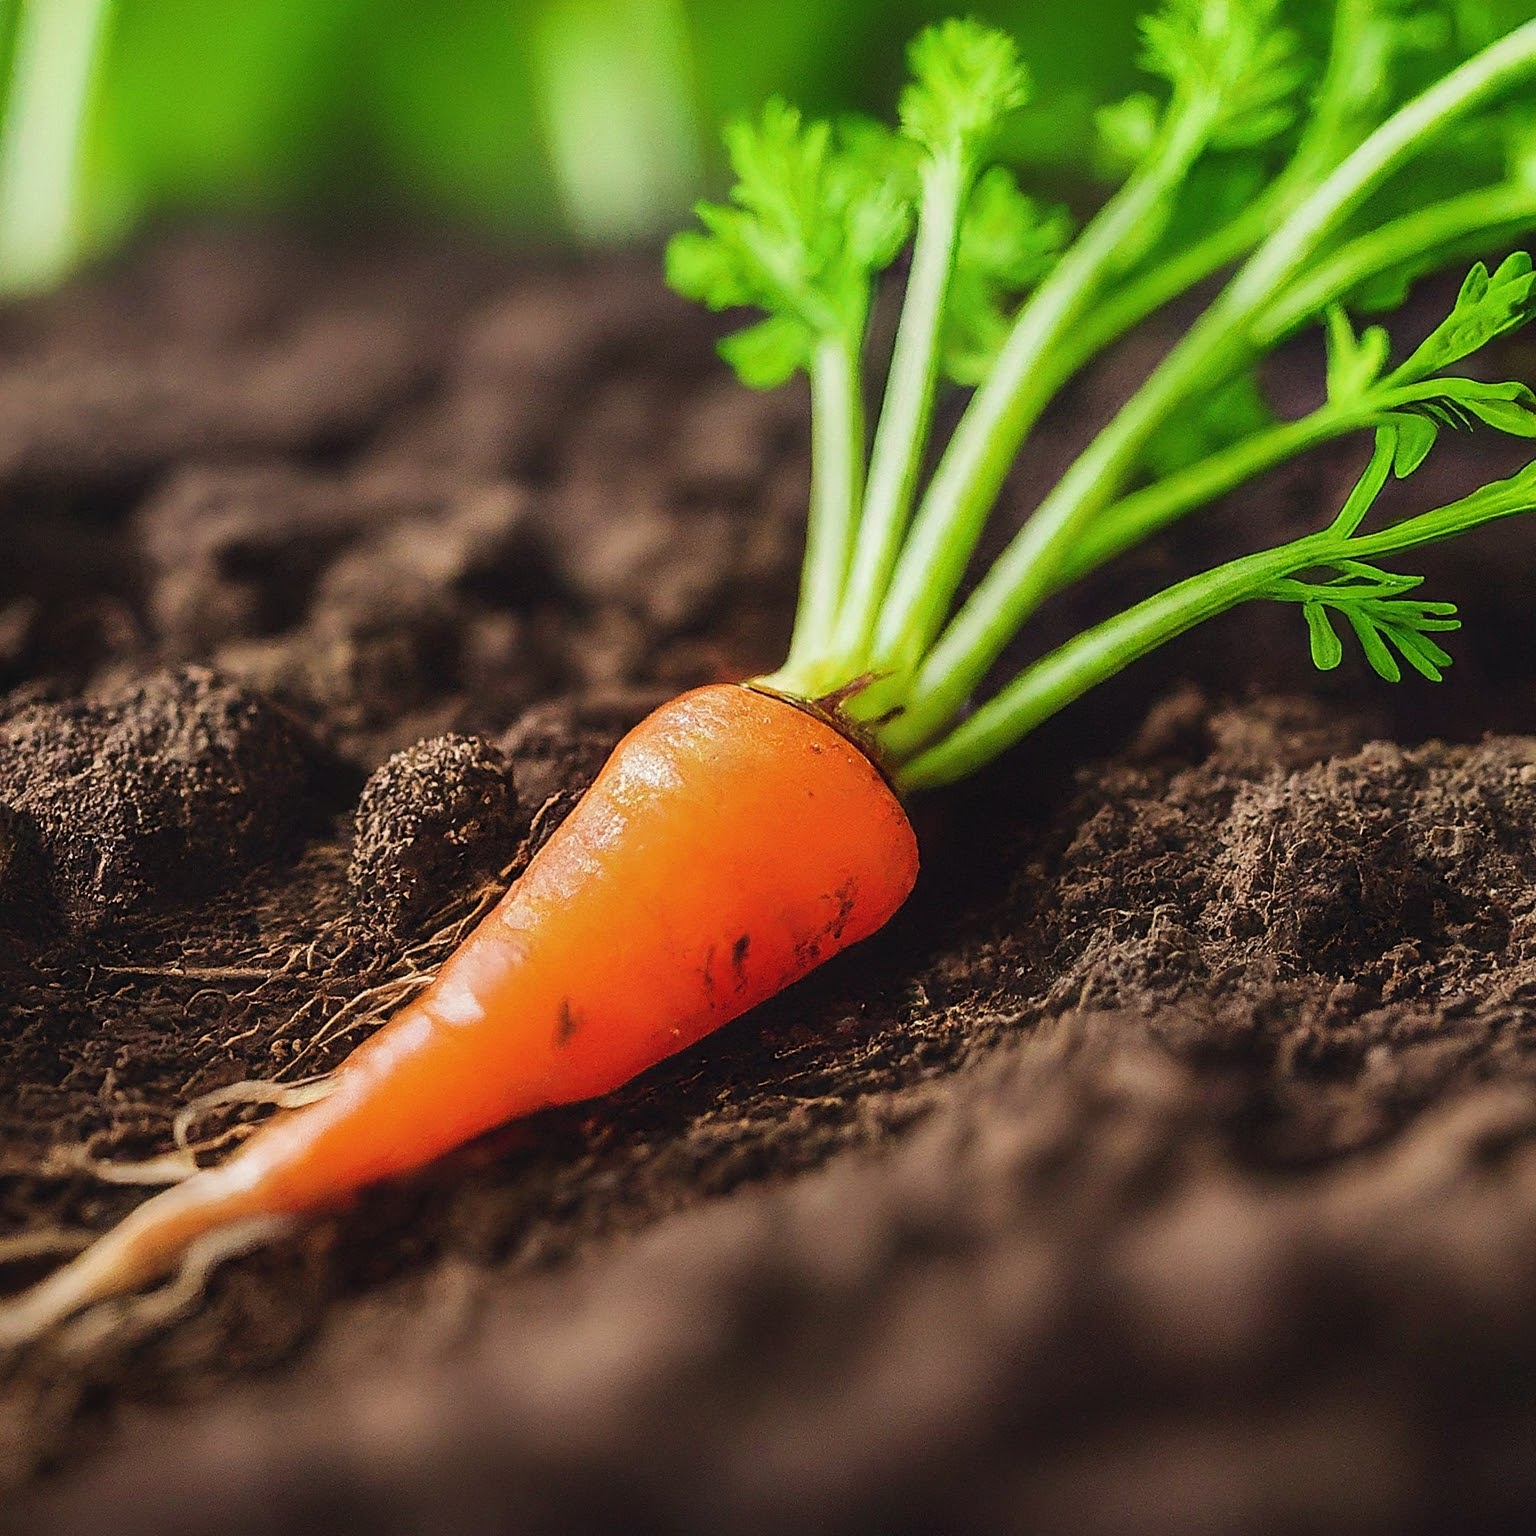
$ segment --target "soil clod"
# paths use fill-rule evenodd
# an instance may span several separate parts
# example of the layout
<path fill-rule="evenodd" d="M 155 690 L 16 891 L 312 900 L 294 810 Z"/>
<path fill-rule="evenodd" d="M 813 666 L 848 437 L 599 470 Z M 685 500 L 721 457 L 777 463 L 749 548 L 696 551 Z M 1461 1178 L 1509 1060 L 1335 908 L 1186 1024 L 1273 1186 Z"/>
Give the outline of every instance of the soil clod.
<path fill-rule="evenodd" d="M 486 740 L 448 734 L 397 752 L 368 779 L 357 809 L 353 852 L 347 875 L 356 924 L 373 945 L 392 945 L 418 931 L 424 918 L 452 896 L 470 891 L 477 881 L 495 873 L 512 858 L 522 824 L 511 766 L 503 752 Z"/>

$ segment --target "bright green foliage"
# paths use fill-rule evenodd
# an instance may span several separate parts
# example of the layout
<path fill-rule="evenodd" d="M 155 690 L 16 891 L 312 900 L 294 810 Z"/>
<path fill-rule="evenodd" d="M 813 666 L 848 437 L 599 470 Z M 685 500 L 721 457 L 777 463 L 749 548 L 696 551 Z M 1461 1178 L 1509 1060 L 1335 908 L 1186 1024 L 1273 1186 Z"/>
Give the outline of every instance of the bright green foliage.
<path fill-rule="evenodd" d="M 1390 472 L 1403 479 L 1420 465 L 1427 450 L 1404 457 L 1400 427 L 1379 428 L 1373 457 L 1328 532 L 1345 541 L 1338 551 L 1320 560 L 1337 574 L 1325 583 L 1286 575 L 1254 595 L 1301 605 L 1306 622 L 1312 659 L 1319 670 L 1331 670 L 1341 663 L 1344 650 L 1333 619 L 1341 616 L 1351 627 L 1372 670 L 1389 683 L 1402 680 L 1399 656 L 1428 681 L 1439 682 L 1453 659 L 1429 636 L 1461 628 L 1454 604 L 1406 597 L 1423 584 L 1423 577 L 1391 573 L 1349 554 L 1350 544 L 1375 505 Z"/>
<path fill-rule="evenodd" d="M 1120 180 L 1150 155 L 1156 142 L 1162 114 L 1159 100 L 1150 93 L 1138 91 L 1117 102 L 1100 108 L 1094 117 L 1097 130 L 1096 161 L 1100 173 L 1108 180 Z"/>
<path fill-rule="evenodd" d="M 1343 306 L 1333 305 L 1327 313 L 1327 391 L 1330 402 L 1337 404 L 1360 400 L 1379 379 L 1390 352 L 1390 339 L 1384 326 L 1372 326 L 1357 338 Z"/>
<path fill-rule="evenodd" d="M 1282 577 L 1262 594 L 1274 600 L 1301 603 L 1308 628 L 1312 659 L 1321 671 L 1338 667 L 1344 649 L 1331 616 L 1340 614 L 1352 628 L 1372 669 L 1387 682 L 1400 682 L 1402 675 L 1398 655 L 1428 681 L 1439 682 L 1452 659 L 1429 635 L 1453 630 L 1460 627 L 1454 604 L 1410 599 L 1403 595 L 1422 585 L 1423 577 L 1394 575 L 1362 561 L 1340 560 L 1338 575 L 1324 584 Z"/>
<path fill-rule="evenodd" d="M 994 159 L 997 123 L 1023 100 L 1023 75 L 1008 39 L 970 22 L 928 29 L 910 50 L 916 78 L 901 100 L 902 134 L 921 151 L 914 162 L 873 129 L 840 138 L 774 103 L 754 136 L 727 138 L 741 179 L 730 209 L 701 209 L 707 233 L 679 237 L 670 257 L 673 282 L 713 304 L 763 308 L 751 357 L 731 354 L 744 378 L 763 383 L 811 366 L 817 426 L 807 581 L 789 661 L 771 680 L 792 693 L 837 695 L 911 789 L 969 773 L 1096 683 L 1190 626 L 1246 600 L 1271 599 L 1300 605 L 1318 667 L 1340 666 L 1348 633 L 1381 677 L 1439 679 L 1451 659 L 1434 636 L 1458 627 L 1451 605 L 1414 596 L 1420 578 L 1392 573 L 1375 560 L 1536 506 L 1536 467 L 1440 509 L 1373 530 L 1365 528 L 1388 481 L 1412 476 L 1448 428 L 1536 439 L 1536 395 L 1524 382 L 1461 378 L 1450 370 L 1536 316 L 1536 278 L 1528 254 L 1473 265 L 1446 319 L 1394 368 L 1388 326 L 1356 327 L 1349 315 L 1404 295 L 1413 276 L 1536 230 L 1530 116 L 1518 93 L 1536 76 L 1536 21 L 1496 36 L 1482 53 L 1447 72 L 1447 49 L 1462 28 L 1454 0 L 1335 0 L 1325 56 L 1287 23 L 1279 0 L 1167 0 L 1143 23 L 1144 67 L 1166 85 L 1100 113 L 1100 135 L 1124 182 L 1073 240 L 1065 214 L 1043 210 Z M 1351 496 L 1321 531 L 1189 578 L 1091 627 L 977 704 L 974 694 L 1024 623 L 1051 594 L 1172 522 L 1302 452 L 1357 432 L 1373 434 L 1373 452 Z M 1079 368 L 1138 321 L 1227 269 L 1236 269 L 993 561 L 960 597 L 987 515 L 1042 409 Z M 894 259 L 912 208 L 916 243 L 873 447 L 847 396 L 817 385 L 818 346 L 833 335 L 861 346 L 873 280 Z M 1305 416 L 1276 420 L 1259 384 L 1262 359 L 1286 336 L 1317 321 L 1326 337 L 1326 400 Z M 941 453 L 927 444 L 939 371 L 975 392 Z M 861 239 L 859 180 L 881 210 L 878 239 Z M 847 490 L 829 519 L 818 486 Z"/>
<path fill-rule="evenodd" d="M 1340 55 L 1334 75 L 1337 93 L 1332 111 L 1321 127 L 1333 140 L 1330 157 L 1336 160 L 1351 151 L 1402 96 L 1405 77 L 1410 77 L 1438 58 L 1441 69 L 1450 63 L 1457 29 L 1449 8 L 1432 0 L 1346 0 L 1347 52 Z"/>
<path fill-rule="evenodd" d="M 1175 95 L 1205 96 L 1219 103 L 1219 114 L 1210 136 L 1211 147 L 1218 149 L 1250 148 L 1274 138 L 1291 126 L 1296 112 L 1294 98 L 1308 72 L 1298 53 L 1297 35 L 1279 23 L 1279 0 L 1166 0 L 1162 8 L 1142 21 L 1144 69 L 1169 81 Z"/>
<path fill-rule="evenodd" d="M 1345 405 L 1425 381 L 1478 352 L 1490 342 L 1517 329 L 1536 317 L 1536 280 L 1530 255 L 1520 251 L 1507 258 L 1492 276 L 1481 262 L 1472 267 L 1449 314 L 1398 368 L 1385 375 L 1391 344 L 1386 328 L 1375 324 L 1357 337 L 1342 305 L 1331 306 L 1326 315 L 1328 351 L 1327 382 L 1329 401 L 1336 405 Z M 1459 379 L 1447 398 L 1462 401 L 1478 416 L 1484 402 L 1517 399 L 1519 386 L 1485 386 Z"/>
<path fill-rule="evenodd" d="M 873 166 L 872 139 L 860 134 L 851 153 L 838 144 L 830 124 L 803 122 L 798 110 L 772 98 L 756 122 L 736 122 L 725 134 L 737 181 L 730 205 L 702 204 L 697 211 L 708 232 L 675 236 L 667 251 L 667 280 L 680 292 L 715 309 L 754 306 L 770 311 L 771 318 L 729 339 L 721 349 L 747 385 L 772 388 L 808 365 L 819 341 L 833 334 L 861 338 L 869 310 L 871 279 L 894 259 L 909 231 L 910 207 L 901 189 L 900 164 L 894 160 L 884 176 Z"/>
<path fill-rule="evenodd" d="M 915 167 L 920 181 L 955 159 L 962 168 L 951 194 L 959 215 L 941 325 L 941 367 L 954 382 L 974 384 L 986 375 L 1000 348 L 1020 299 L 1047 274 L 1071 234 L 1071 220 L 1063 208 L 1046 208 L 1020 190 L 1013 172 L 998 164 L 976 173 L 1006 119 L 1030 100 L 1029 79 L 1011 37 L 970 20 L 952 19 L 921 31 L 907 52 L 914 79 L 902 93 L 898 110 L 902 132 L 926 151 Z M 929 202 L 946 197 L 941 189 Z"/>
<path fill-rule="evenodd" d="M 949 19 L 918 34 L 907 52 L 913 79 L 901 94 L 898 111 L 902 131 L 934 154 L 950 151 L 975 152 L 985 148 L 1006 116 L 1029 100 L 1030 83 L 1012 37 L 971 20 Z"/>
<path fill-rule="evenodd" d="M 1516 252 L 1491 279 L 1481 262 L 1472 269 L 1451 314 L 1397 370 L 1383 376 L 1391 343 L 1383 326 L 1372 326 L 1357 338 L 1342 307 L 1332 307 L 1327 316 L 1329 405 L 1347 413 L 1366 411 L 1390 433 L 1392 473 L 1403 479 L 1422 463 L 1444 428 L 1470 430 L 1478 422 L 1517 437 L 1536 437 L 1536 396 L 1523 382 L 1491 383 L 1471 379 L 1438 377 L 1440 371 L 1470 356 L 1493 339 L 1521 326 L 1536 313 L 1529 255 Z"/>
<path fill-rule="evenodd" d="M 1519 251 L 1507 258 L 1491 276 L 1482 262 L 1475 265 L 1467 276 L 1451 313 L 1404 364 L 1402 372 L 1422 377 L 1472 355 L 1492 340 L 1522 326 L 1536 315 L 1536 280 L 1530 255 Z"/>
<path fill-rule="evenodd" d="M 1392 472 L 1402 479 L 1425 459 L 1443 428 L 1470 430 L 1478 422 L 1516 437 L 1536 437 L 1536 395 L 1522 382 L 1491 383 L 1463 378 L 1442 378 L 1440 373 L 1536 316 L 1536 280 L 1529 255 L 1521 251 L 1509 257 L 1491 277 L 1482 262 L 1472 268 L 1449 315 L 1398 369 L 1383 378 L 1390 343 L 1382 326 L 1372 326 L 1357 340 L 1343 311 L 1335 306 L 1328 314 L 1329 361 L 1328 386 L 1330 403 L 1345 406 L 1367 404 L 1396 407 L 1375 418 L 1396 433 Z"/>
<path fill-rule="evenodd" d="M 1279 0 L 1164 0 L 1162 7 L 1142 20 L 1142 67 L 1168 82 L 1166 98 L 1140 90 L 1097 112 L 1095 162 L 1101 174 L 1117 180 L 1155 163 L 1182 123 L 1199 122 L 1199 154 L 1221 157 L 1215 175 L 1204 175 L 1194 154 L 1146 210 L 1133 239 L 1123 241 L 1115 262 L 1121 270 L 1132 268 L 1153 251 L 1187 250 L 1249 203 L 1270 172 L 1276 147 L 1296 121 L 1311 70 L 1295 33 L 1277 21 Z"/>

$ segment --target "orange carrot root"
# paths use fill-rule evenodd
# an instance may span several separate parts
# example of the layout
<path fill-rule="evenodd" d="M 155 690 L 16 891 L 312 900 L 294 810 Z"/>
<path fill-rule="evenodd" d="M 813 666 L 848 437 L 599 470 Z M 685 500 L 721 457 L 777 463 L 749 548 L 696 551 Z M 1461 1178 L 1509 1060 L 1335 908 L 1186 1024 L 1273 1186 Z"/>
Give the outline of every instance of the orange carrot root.
<path fill-rule="evenodd" d="M 144 1285 L 174 1268 L 195 1238 L 236 1222 L 333 1206 L 367 1184 L 414 1169 L 505 1120 L 605 1093 L 779 991 L 884 924 L 908 896 L 917 875 L 917 844 L 900 803 L 867 757 L 831 725 L 785 700 L 735 684 L 695 690 L 654 712 L 622 741 L 584 798 L 426 989 L 353 1052 L 332 1076 L 325 1097 L 267 1122 L 225 1163 L 155 1197 L 53 1276 L 0 1310 L 0 1341 L 30 1338 L 96 1300 Z"/>

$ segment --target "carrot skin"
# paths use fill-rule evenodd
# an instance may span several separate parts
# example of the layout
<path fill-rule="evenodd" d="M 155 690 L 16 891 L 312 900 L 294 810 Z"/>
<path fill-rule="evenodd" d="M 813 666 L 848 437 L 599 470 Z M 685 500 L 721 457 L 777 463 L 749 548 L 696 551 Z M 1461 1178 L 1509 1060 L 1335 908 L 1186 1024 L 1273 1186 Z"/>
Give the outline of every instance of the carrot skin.
<path fill-rule="evenodd" d="M 917 843 L 901 805 L 868 757 L 828 723 L 786 701 L 739 685 L 718 685 L 689 692 L 653 713 L 621 742 L 586 795 L 422 994 L 341 1063 L 326 1098 L 268 1121 L 229 1160 L 152 1199 L 31 1292 L 0 1308 L 0 1344 L 32 1336 L 93 1301 L 143 1284 L 174 1267 L 192 1240 L 234 1222 L 335 1206 L 364 1186 L 420 1167 L 484 1131 L 540 1109 L 602 1095 L 779 991 L 884 924 L 908 897 L 918 872 Z"/>

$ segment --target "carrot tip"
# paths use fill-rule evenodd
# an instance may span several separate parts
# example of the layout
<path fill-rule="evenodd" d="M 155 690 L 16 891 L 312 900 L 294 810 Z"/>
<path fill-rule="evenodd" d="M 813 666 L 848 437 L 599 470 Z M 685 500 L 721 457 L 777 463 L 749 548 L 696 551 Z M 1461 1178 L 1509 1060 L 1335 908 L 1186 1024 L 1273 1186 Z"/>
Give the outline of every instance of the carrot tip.
<path fill-rule="evenodd" d="M 80 1256 L 16 1299 L 0 1304 L 0 1355 L 17 1352 L 62 1328 L 61 1342 L 69 1351 L 88 1350 L 128 1323 L 135 1333 L 156 1329 L 188 1311 L 202 1295 L 213 1272 L 223 1263 L 269 1243 L 296 1225 L 290 1217 L 254 1217 L 205 1233 L 186 1247 L 172 1280 L 131 1300 L 120 1299 L 127 1286 L 115 1284 L 98 1266 L 84 1264 L 113 1234 L 108 1232 Z"/>
<path fill-rule="evenodd" d="M 220 1170 L 208 1170 L 154 1197 L 42 1281 L 0 1305 L 0 1354 L 10 1353 L 36 1341 L 80 1313 L 96 1312 L 96 1323 L 84 1323 L 87 1335 L 106 1318 L 109 1328 L 122 1320 L 122 1308 L 97 1305 L 143 1288 L 170 1272 L 174 1279 L 145 1297 L 142 1314 L 151 1325 L 169 1319 L 197 1298 L 214 1268 L 229 1258 L 266 1243 L 292 1223 L 288 1215 L 239 1216 L 229 1210 L 229 1181 Z"/>

